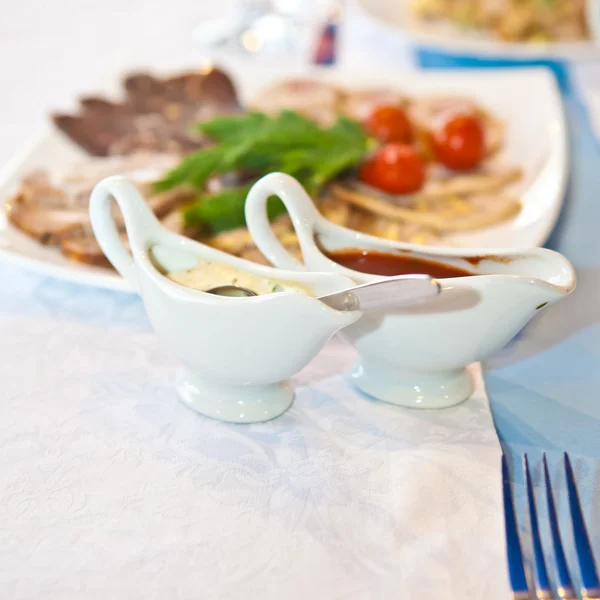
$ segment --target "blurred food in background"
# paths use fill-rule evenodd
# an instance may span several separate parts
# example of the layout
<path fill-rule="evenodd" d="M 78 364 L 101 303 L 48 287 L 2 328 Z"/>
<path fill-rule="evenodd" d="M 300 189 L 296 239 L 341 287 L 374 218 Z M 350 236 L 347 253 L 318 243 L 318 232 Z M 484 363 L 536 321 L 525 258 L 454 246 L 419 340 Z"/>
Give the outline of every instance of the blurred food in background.
<path fill-rule="evenodd" d="M 571 42 L 589 39 L 589 31 L 585 16 L 585 0 L 413 0 L 412 6 L 415 13 L 424 19 L 431 20 L 447 20 L 461 27 L 480 30 L 493 33 L 497 38 L 505 41 L 541 43 L 550 42 Z"/>

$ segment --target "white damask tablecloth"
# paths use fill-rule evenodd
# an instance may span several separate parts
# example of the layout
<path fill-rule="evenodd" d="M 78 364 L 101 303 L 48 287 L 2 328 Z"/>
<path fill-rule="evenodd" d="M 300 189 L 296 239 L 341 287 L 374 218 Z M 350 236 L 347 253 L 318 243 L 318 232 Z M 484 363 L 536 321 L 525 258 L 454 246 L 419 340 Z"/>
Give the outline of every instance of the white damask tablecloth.
<path fill-rule="evenodd" d="M 500 451 L 487 402 L 481 386 L 467 404 L 443 411 L 404 410 L 366 399 L 346 385 L 340 373 L 352 359 L 352 350 L 335 340 L 297 380 L 298 394 L 291 411 L 270 423 L 248 426 L 224 424 L 198 416 L 178 401 L 172 385 L 177 364 L 160 348 L 137 297 L 69 284 L 0 264 L 0 596 L 4 599 L 218 599 L 222 600 L 443 598 L 501 600 L 507 597 L 499 463 Z"/>

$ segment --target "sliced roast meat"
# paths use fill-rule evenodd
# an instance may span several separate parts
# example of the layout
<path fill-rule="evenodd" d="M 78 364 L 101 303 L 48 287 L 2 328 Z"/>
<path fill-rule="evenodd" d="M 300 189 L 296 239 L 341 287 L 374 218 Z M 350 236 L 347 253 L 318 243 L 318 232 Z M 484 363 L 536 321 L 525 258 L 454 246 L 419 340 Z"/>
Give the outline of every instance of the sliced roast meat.
<path fill-rule="evenodd" d="M 232 79 L 223 71 L 219 69 L 214 68 L 207 71 L 203 72 L 204 78 L 202 82 L 202 89 L 201 100 L 209 104 L 226 108 L 232 111 L 241 109 L 238 94 Z"/>
<path fill-rule="evenodd" d="M 143 191 L 147 200 L 148 205 L 156 216 L 160 219 L 166 218 L 176 209 L 187 203 L 191 202 L 197 194 L 192 190 L 188 190 L 177 188 L 164 192 L 156 194 L 152 192 L 151 185 L 147 185 Z"/>
<path fill-rule="evenodd" d="M 99 159 L 91 159 L 69 167 L 63 174 L 57 173 L 51 178 L 47 172 L 38 169 L 23 177 L 18 193 L 20 203 L 41 209 L 87 210 L 90 195 L 94 186 L 105 177 L 117 174 L 128 176 L 137 185 L 146 184 L 141 191 L 149 197 L 152 193 L 147 183 L 159 178 L 169 169 L 175 166 L 179 160 L 176 155 L 139 153 L 125 157 L 114 157 Z"/>
<path fill-rule="evenodd" d="M 63 240 L 60 244 L 60 249 L 63 255 L 70 259 L 80 263 L 104 267 L 111 267 L 111 264 L 103 253 L 94 236 L 87 236 L 89 237 Z"/>
<path fill-rule="evenodd" d="M 144 148 L 154 151 L 184 153 L 201 147 L 208 142 L 191 128 L 194 123 L 210 119 L 217 115 L 240 111 L 237 94 L 231 79 L 221 70 L 211 69 L 196 73 L 188 73 L 165 79 L 160 79 L 144 73 L 134 74 L 126 78 L 123 83 L 126 95 L 125 101 L 119 103 L 96 97 L 82 98 L 78 114 L 54 114 L 53 118 L 55 125 L 72 140 L 94 156 L 107 156 L 113 154 L 128 154 Z"/>
<path fill-rule="evenodd" d="M 178 210 L 173 210 L 164 216 L 161 220 L 162 224 L 168 229 L 173 232 L 182 235 L 186 235 L 186 227 L 182 211 Z"/>
<path fill-rule="evenodd" d="M 46 171 L 38 170 L 25 176 L 18 191 L 6 204 L 7 218 L 12 225 L 45 245 L 56 245 L 84 263 L 88 255 L 92 264 L 101 264 L 100 260 L 95 258 L 95 245 L 87 241 L 81 241 L 93 236 L 88 210 L 89 198 L 95 184 L 108 175 L 120 174 L 128 176 L 146 199 L 151 209 L 158 218 L 164 218 L 192 200 L 195 194 L 192 190 L 178 188 L 161 193 L 155 193 L 152 182 L 161 176 L 178 161 L 177 156 L 137 154 L 132 156 L 92 159 L 72 167 L 63 177 L 56 176 L 52 180 Z M 124 232 L 123 216 L 114 202 L 113 213 L 117 227 Z"/>
<path fill-rule="evenodd" d="M 60 131 L 70 138 L 74 142 L 92 156 L 107 156 L 110 147 L 124 134 L 111 126 L 109 129 L 105 128 L 102 123 L 92 115 L 71 115 L 57 114 L 52 117 L 54 123 Z"/>
<path fill-rule="evenodd" d="M 329 84 L 313 80 L 301 79 L 291 79 L 268 86 L 261 91 L 250 104 L 250 108 L 271 115 L 279 114 L 283 110 L 290 110 L 295 111 L 323 125 L 329 125 L 335 121 L 338 113 L 338 105 L 342 98 L 342 92 L 336 87 Z"/>
<path fill-rule="evenodd" d="M 428 198 L 457 196 L 473 194 L 489 194 L 502 190 L 508 185 L 517 181 L 523 176 L 520 168 L 495 164 L 484 164 L 481 168 L 465 174 L 455 174 L 443 168 L 430 168 L 430 179 L 415 197 L 420 198 Z"/>
<path fill-rule="evenodd" d="M 339 105 L 339 111 L 346 116 L 355 120 L 361 122 L 368 118 L 375 108 L 382 105 L 405 106 L 407 102 L 406 98 L 398 92 L 388 89 L 379 89 L 375 88 L 362 90 L 350 91 L 344 94 Z"/>
<path fill-rule="evenodd" d="M 22 203 L 17 195 L 7 206 L 6 214 L 9 222 L 22 231 L 45 245 L 58 245 L 62 240 L 83 237 L 92 233 L 89 218 L 87 211 L 70 211 L 50 209 L 45 210 Z"/>
<path fill-rule="evenodd" d="M 178 164 L 180 157 L 175 154 L 147 152 L 143 151 L 125 156 L 118 156 L 96 159 L 87 159 L 71 166 L 57 174 L 56 180 L 69 185 L 75 183 L 88 186 L 90 190 L 102 178 L 117 174 L 126 176 L 135 181 L 147 182 L 160 178 L 165 172 Z"/>
<path fill-rule="evenodd" d="M 164 103 L 163 81 L 157 79 L 151 75 L 146 73 L 136 73 L 128 76 L 124 79 L 123 84 L 127 98 L 127 105 L 131 107 L 136 114 L 159 112 Z"/>
<path fill-rule="evenodd" d="M 448 96 L 436 96 L 414 99 L 408 106 L 409 116 L 420 131 L 430 131 L 439 127 L 451 116 L 457 114 L 475 114 L 479 116 L 483 123 L 485 138 L 486 154 L 489 156 L 495 153 L 501 147 L 504 137 L 504 126 L 503 122 L 469 97 L 446 95 Z"/>

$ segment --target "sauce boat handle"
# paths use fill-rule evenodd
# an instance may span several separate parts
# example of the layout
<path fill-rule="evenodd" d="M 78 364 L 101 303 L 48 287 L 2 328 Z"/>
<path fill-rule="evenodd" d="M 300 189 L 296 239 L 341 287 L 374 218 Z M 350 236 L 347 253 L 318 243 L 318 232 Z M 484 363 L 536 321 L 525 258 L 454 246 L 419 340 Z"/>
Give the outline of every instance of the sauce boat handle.
<path fill-rule="evenodd" d="M 132 182 L 125 177 L 119 176 L 114 176 L 103 179 L 95 186 L 90 197 L 89 211 L 92 228 L 96 238 L 102 250 L 108 259 L 117 270 L 130 284 L 134 289 L 139 291 L 138 279 L 133 255 L 144 250 L 149 237 L 157 233 L 161 226 L 141 195 Z M 113 215 L 112 204 L 112 199 L 116 200 L 123 216 L 132 254 L 127 249 L 121 238 Z"/>
<path fill-rule="evenodd" d="M 319 252 L 314 239 L 316 230 L 319 223 L 323 218 L 315 207 L 312 200 L 298 181 L 289 175 L 282 173 L 271 173 L 258 180 L 251 188 L 246 199 L 245 208 L 245 215 L 248 229 L 257 247 L 274 266 L 291 270 L 305 270 L 305 266 L 287 251 L 278 239 L 272 230 L 267 215 L 267 202 L 270 196 L 278 196 L 283 202 L 290 216 L 304 257 L 313 252 Z"/>

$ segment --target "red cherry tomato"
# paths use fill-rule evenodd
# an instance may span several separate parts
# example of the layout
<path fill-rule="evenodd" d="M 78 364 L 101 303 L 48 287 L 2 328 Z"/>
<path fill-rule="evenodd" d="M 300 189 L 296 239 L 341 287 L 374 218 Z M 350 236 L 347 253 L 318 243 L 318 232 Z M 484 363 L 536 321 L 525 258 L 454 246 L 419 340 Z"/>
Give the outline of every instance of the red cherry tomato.
<path fill-rule="evenodd" d="M 421 188 L 425 180 L 425 165 L 418 153 L 408 145 L 397 143 L 390 143 L 379 148 L 374 155 L 365 162 L 360 169 L 360 177 L 363 182 L 391 194 L 406 194 L 415 192 Z"/>
<path fill-rule="evenodd" d="M 485 155 L 485 138 L 483 124 L 478 116 L 467 114 L 455 115 L 445 122 L 443 126 L 432 134 L 433 150 L 438 160 L 447 167 L 460 171 L 473 169 L 481 162 Z"/>
<path fill-rule="evenodd" d="M 406 113 L 403 109 L 397 106 L 389 105 L 382 105 L 375 108 L 366 120 L 364 124 L 365 128 L 369 133 L 383 142 L 397 142 L 410 143 L 413 138 L 413 129 Z"/>

